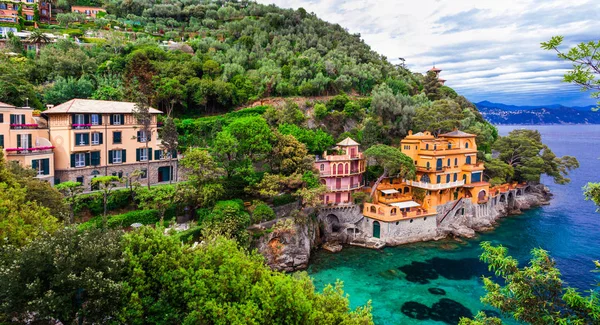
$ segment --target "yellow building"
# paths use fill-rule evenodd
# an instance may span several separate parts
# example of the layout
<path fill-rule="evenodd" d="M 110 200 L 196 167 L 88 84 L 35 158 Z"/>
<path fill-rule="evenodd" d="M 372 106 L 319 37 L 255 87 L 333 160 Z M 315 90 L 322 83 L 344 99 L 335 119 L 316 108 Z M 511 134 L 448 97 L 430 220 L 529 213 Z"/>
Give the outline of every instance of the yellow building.
<path fill-rule="evenodd" d="M 477 154 L 476 135 L 456 130 L 435 137 L 429 132 L 410 133 L 407 137 L 401 141 L 401 148 L 402 152 L 412 158 L 417 168 L 417 176 L 415 181 L 407 181 L 407 185 L 427 191 L 424 205 L 435 206 L 465 197 L 471 199 L 473 203 L 484 202 L 489 194 L 489 183 L 483 181 L 483 173 L 484 167 L 483 163 L 477 161 Z"/>
<path fill-rule="evenodd" d="M 37 178 L 53 183 L 54 179 L 54 159 L 53 146 L 49 140 L 49 130 L 44 119 L 33 116 L 33 110 L 30 108 L 17 108 L 14 106 L 0 102 L 0 147 L 3 151 L 7 161 L 18 161 L 22 166 L 31 167 L 37 171 Z"/>
<path fill-rule="evenodd" d="M 392 178 L 383 181 L 378 187 L 372 203 L 366 203 L 363 212 L 365 216 L 382 221 L 390 222 L 407 218 L 425 217 L 436 214 L 436 207 L 462 198 L 468 198 L 474 203 L 485 203 L 489 196 L 489 183 L 483 181 L 484 164 L 477 161 L 477 153 L 476 136 L 457 130 L 434 137 L 430 132 L 409 133 L 401 142 L 400 148 L 403 153 L 412 158 L 417 170 L 416 180 L 407 180 Z"/>
<path fill-rule="evenodd" d="M 55 147 L 55 171 L 57 182 L 63 182 L 69 180 L 81 182 L 86 187 L 90 187 L 91 179 L 100 175 L 112 175 L 124 177 L 139 169 L 143 174 L 139 183 L 157 183 L 177 179 L 177 160 L 173 169 L 169 166 L 168 157 L 178 158 L 176 152 L 168 153 L 162 147 L 162 143 L 158 136 L 157 115 L 162 112 L 150 107 L 152 118 L 150 134 L 144 134 L 134 115 L 135 103 L 80 99 L 74 99 L 42 112 L 48 119 L 50 141 Z M 150 161 L 150 171 L 148 169 L 147 161 Z"/>

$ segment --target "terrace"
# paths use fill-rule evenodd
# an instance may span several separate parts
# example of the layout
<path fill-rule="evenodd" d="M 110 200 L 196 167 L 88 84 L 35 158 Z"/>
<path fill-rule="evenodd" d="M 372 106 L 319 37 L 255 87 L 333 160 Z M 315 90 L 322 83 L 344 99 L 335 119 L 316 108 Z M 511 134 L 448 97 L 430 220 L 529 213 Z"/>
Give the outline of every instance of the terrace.
<path fill-rule="evenodd" d="M 421 217 L 434 216 L 438 213 L 434 211 L 429 211 L 423 208 L 417 203 L 413 201 L 406 201 L 408 202 L 396 203 L 398 206 L 367 203 L 364 204 L 363 213 L 364 216 L 381 221 L 387 222 L 391 222 Z"/>
<path fill-rule="evenodd" d="M 39 146 L 41 147 L 23 148 L 5 148 L 6 151 L 8 155 L 26 155 L 39 154 L 52 153 L 54 148 L 54 146 Z"/>

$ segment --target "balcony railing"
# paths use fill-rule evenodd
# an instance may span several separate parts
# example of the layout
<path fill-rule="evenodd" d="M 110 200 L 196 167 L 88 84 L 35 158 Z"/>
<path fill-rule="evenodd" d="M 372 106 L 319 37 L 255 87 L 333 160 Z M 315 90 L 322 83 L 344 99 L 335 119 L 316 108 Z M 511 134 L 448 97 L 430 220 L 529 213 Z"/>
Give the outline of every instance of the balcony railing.
<path fill-rule="evenodd" d="M 330 171 L 320 171 L 320 176 L 324 177 L 325 176 L 348 176 L 356 174 L 364 173 L 365 171 L 365 169 L 352 169 L 348 172 L 346 172 L 336 173 L 338 172 L 334 173 Z"/>
<path fill-rule="evenodd" d="M 402 210 L 396 207 L 378 204 L 366 203 L 364 204 L 363 215 L 371 218 L 383 221 L 394 221 L 419 217 L 424 217 L 434 215 L 437 213 L 434 211 L 429 211 L 423 208 L 418 207 Z"/>
<path fill-rule="evenodd" d="M 403 195 L 398 194 L 396 195 L 385 196 L 381 195 L 379 196 L 378 201 L 382 203 L 386 203 L 386 204 L 399 202 L 411 200 L 412 199 L 412 195 L 408 194 L 401 194 Z"/>
<path fill-rule="evenodd" d="M 464 179 L 459 181 L 457 181 L 446 183 L 434 184 L 425 182 L 413 181 L 407 181 L 407 184 L 416 187 L 431 190 L 439 190 L 457 187 L 463 186 L 465 183 Z"/>
<path fill-rule="evenodd" d="M 93 124 L 77 124 L 75 123 L 71 125 L 73 129 L 90 129 L 92 125 Z"/>
<path fill-rule="evenodd" d="M 344 191 L 357 189 L 362 187 L 364 185 L 360 184 L 348 184 L 350 185 L 336 186 L 327 186 L 327 190 L 330 191 L 334 192 L 335 191 Z"/>
<path fill-rule="evenodd" d="M 348 154 L 336 155 L 330 154 L 322 156 L 317 155 L 316 157 L 316 161 L 342 161 L 355 160 L 359 160 L 364 158 L 363 153 L 359 153 L 357 154 Z"/>
<path fill-rule="evenodd" d="M 39 128 L 38 124 L 10 124 L 10 128 L 13 129 L 35 129 Z"/>
<path fill-rule="evenodd" d="M 5 148 L 6 152 L 10 155 L 15 154 L 22 155 L 31 154 L 50 153 L 54 150 L 54 146 L 44 146 L 44 147 L 22 148 Z"/>

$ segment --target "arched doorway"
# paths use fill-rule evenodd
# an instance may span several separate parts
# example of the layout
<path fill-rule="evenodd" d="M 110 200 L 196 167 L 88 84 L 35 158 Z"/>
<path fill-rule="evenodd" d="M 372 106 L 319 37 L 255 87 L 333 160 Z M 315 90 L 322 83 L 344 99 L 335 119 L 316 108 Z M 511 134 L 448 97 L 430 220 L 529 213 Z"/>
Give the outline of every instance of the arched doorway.
<path fill-rule="evenodd" d="M 375 238 L 380 238 L 380 223 L 378 221 L 374 221 L 373 226 L 373 235 L 371 235 Z"/>
<path fill-rule="evenodd" d="M 484 201 L 486 198 L 486 194 L 487 194 L 485 190 L 481 190 L 480 192 L 479 190 L 478 197 L 478 201 Z"/>
<path fill-rule="evenodd" d="M 329 214 L 326 218 L 327 223 L 327 227 L 329 230 L 330 228 L 332 233 L 336 233 L 339 232 L 340 228 L 340 224 L 339 220 L 337 216 L 332 214 Z"/>

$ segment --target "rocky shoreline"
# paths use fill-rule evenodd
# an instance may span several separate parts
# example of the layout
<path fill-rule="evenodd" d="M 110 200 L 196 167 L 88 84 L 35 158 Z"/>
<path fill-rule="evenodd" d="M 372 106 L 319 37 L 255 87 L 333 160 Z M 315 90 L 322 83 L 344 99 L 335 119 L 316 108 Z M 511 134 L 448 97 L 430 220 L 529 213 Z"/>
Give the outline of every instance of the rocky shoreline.
<path fill-rule="evenodd" d="M 266 262 L 272 269 L 288 272 L 303 270 L 308 267 L 311 253 L 315 248 L 324 246 L 331 252 L 339 251 L 343 243 L 366 247 L 377 248 L 385 246 L 395 246 L 423 241 L 440 240 L 448 237 L 463 238 L 472 238 L 479 232 L 490 231 L 496 227 L 500 218 L 521 214 L 522 211 L 549 204 L 552 195 L 547 187 L 541 184 L 528 186 L 528 191 L 522 190 L 498 195 L 485 204 L 474 204 L 467 200 L 463 202 L 454 202 L 438 207 L 438 219 L 431 226 L 416 228 L 399 236 L 392 236 L 383 240 L 370 237 L 359 207 L 355 206 L 333 209 L 323 209 L 314 217 L 304 217 L 302 222 L 288 222 L 286 227 L 278 226 L 266 227 L 256 226 L 253 231 L 262 231 L 261 236 L 255 239 L 254 246 L 265 258 Z M 315 215 L 314 211 L 305 211 L 306 215 Z M 278 220 L 294 219 L 290 217 L 283 217 Z"/>

